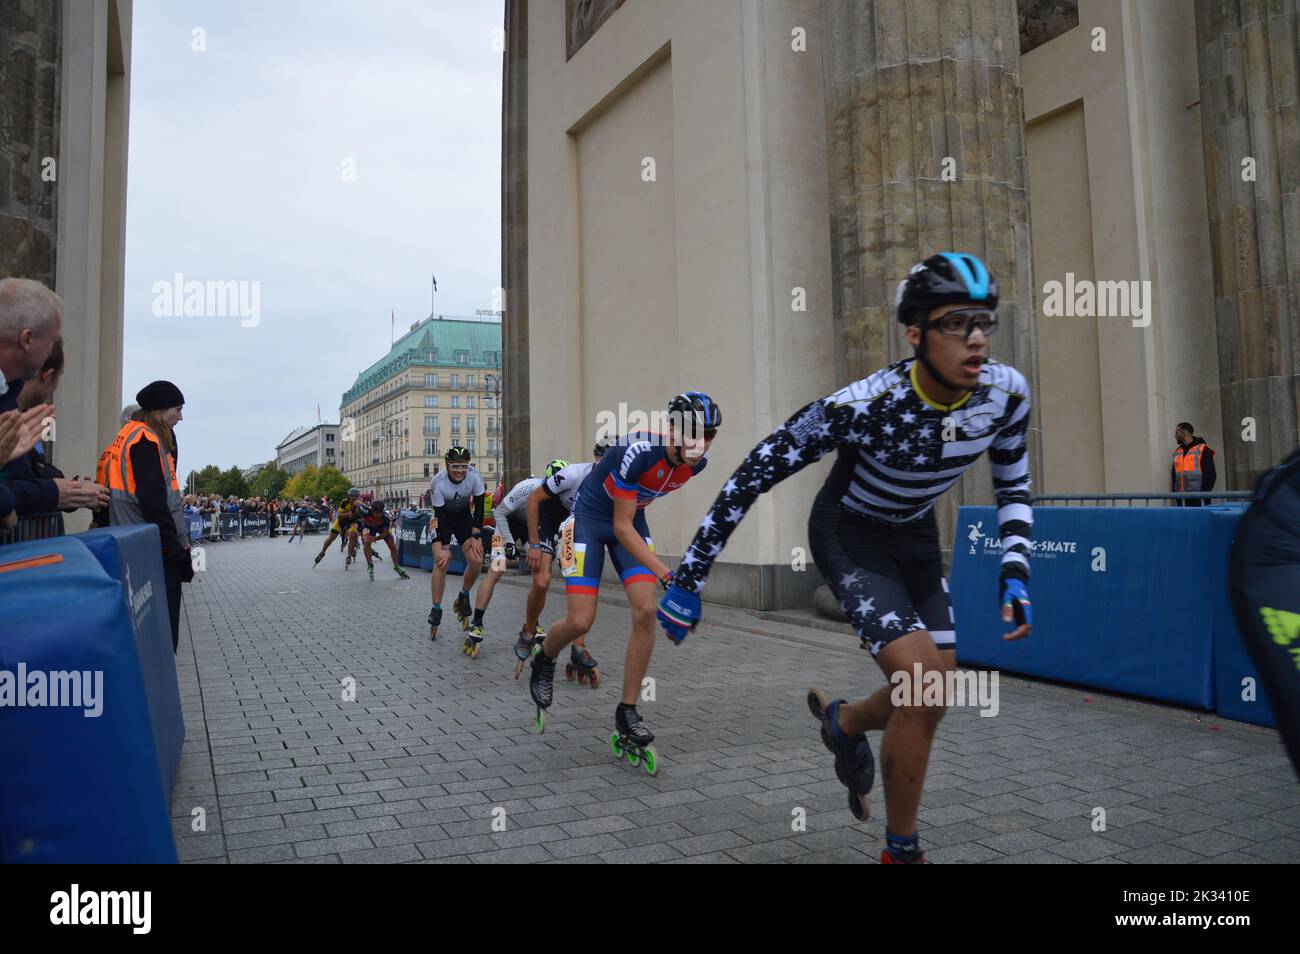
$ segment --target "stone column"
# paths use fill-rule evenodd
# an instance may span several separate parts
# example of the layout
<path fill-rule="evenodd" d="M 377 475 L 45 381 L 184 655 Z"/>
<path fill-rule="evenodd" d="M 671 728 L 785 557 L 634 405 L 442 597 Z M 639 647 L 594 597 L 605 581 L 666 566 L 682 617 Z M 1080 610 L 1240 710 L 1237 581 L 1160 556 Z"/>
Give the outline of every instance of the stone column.
<path fill-rule="evenodd" d="M 505 14 L 506 47 L 503 60 L 502 123 L 502 286 L 505 292 L 504 314 L 502 322 L 503 370 L 504 477 L 507 489 L 528 476 L 531 456 L 529 386 L 527 115 L 527 0 L 506 0 Z"/>
<path fill-rule="evenodd" d="M 1224 447 L 1219 451 L 1219 489 L 1250 490 L 1257 477 L 1294 450 L 1300 437 L 1297 390 L 1300 371 L 1300 92 L 1300 21 L 1294 0 L 1266 4 L 1244 0 L 1198 0 L 1195 5 L 1208 211 L 1210 222 Z M 1247 417 L 1256 423 L 1255 441 L 1241 440 Z"/>
<path fill-rule="evenodd" d="M 43 175 L 47 170 L 45 159 L 59 160 L 59 126 L 61 107 L 62 5 L 58 3 L 31 5 L 0 3 L 0 277 L 23 277 L 37 279 L 53 289 L 55 282 L 58 183 Z"/>
<path fill-rule="evenodd" d="M 1029 444 L 1033 473 L 1041 474 L 1033 289 L 1022 91 L 1019 78 L 1019 28 L 1015 0 L 947 0 L 938 3 L 897 0 L 826 0 L 824 7 L 824 80 L 828 139 L 834 319 L 840 346 L 837 373 L 842 384 L 912 353 L 894 316 L 894 290 L 912 264 L 939 251 L 964 251 L 982 257 L 1000 285 L 999 329 L 990 342 L 993 356 L 1022 370 L 1035 393 Z M 986 457 L 937 506 L 946 550 L 950 545 L 958 505 L 993 502 Z"/>

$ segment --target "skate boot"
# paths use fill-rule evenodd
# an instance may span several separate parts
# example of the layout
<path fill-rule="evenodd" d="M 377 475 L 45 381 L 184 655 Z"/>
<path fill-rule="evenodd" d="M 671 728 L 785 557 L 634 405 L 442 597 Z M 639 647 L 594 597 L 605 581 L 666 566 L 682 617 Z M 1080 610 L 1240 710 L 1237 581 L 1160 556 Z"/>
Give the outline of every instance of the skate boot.
<path fill-rule="evenodd" d="M 350 570 L 350 566 L 352 565 L 353 559 L 350 555 L 345 558 L 345 571 Z"/>
<path fill-rule="evenodd" d="M 408 580 L 411 578 L 409 576 L 403 568 L 395 564 L 394 563 L 393 568 L 400 578 L 404 580 Z"/>
<path fill-rule="evenodd" d="M 845 736 L 838 726 L 837 719 L 838 707 L 846 701 L 840 698 L 829 703 L 821 690 L 814 688 L 808 690 L 807 701 L 810 711 L 821 722 L 821 737 L 825 747 L 833 754 L 837 779 L 848 788 L 848 805 L 856 820 L 866 821 L 870 814 L 868 795 L 874 783 L 874 758 L 865 735 L 855 739 Z"/>
<path fill-rule="evenodd" d="M 929 864 L 923 852 L 908 861 L 900 861 L 890 852 L 888 848 L 884 848 L 882 852 L 880 860 L 882 864 Z"/>
<path fill-rule="evenodd" d="M 645 772 L 652 776 L 657 773 L 658 765 L 657 751 L 649 744 L 655 737 L 634 707 L 620 707 L 616 711 L 616 731 L 610 738 L 611 749 L 617 760 L 626 756 L 629 764 L 633 766 L 644 763 Z"/>
<path fill-rule="evenodd" d="M 592 690 L 599 686 L 599 674 L 596 660 L 587 652 L 586 648 L 574 644 L 571 648 L 570 660 L 565 667 L 566 680 L 572 681 L 576 677 L 580 685 L 590 683 Z"/>
<path fill-rule="evenodd" d="M 524 666 L 545 638 L 545 629 L 539 625 L 535 634 L 530 634 L 522 627 L 519 636 L 513 648 L 517 659 L 514 678 L 518 679 Z"/>
<path fill-rule="evenodd" d="M 454 607 L 455 612 L 463 630 L 468 630 L 472 617 L 473 611 L 469 602 L 468 594 L 461 593 L 457 595 Z"/>
<path fill-rule="evenodd" d="M 483 631 L 481 625 L 474 625 L 467 631 L 462 648 L 462 652 L 471 658 L 476 658 L 478 654 L 480 645 L 483 640 Z"/>
<path fill-rule="evenodd" d="M 430 627 L 430 640 L 436 640 L 437 636 L 437 632 L 440 625 L 443 611 L 441 607 L 432 607 L 428 619 Z"/>
<path fill-rule="evenodd" d="M 313 565 L 313 569 L 318 566 L 322 559 L 323 559 L 324 553 L 320 553 L 315 557 Z"/>
<path fill-rule="evenodd" d="M 373 563 L 367 563 L 369 579 L 372 583 L 374 580 L 374 567 Z"/>
<path fill-rule="evenodd" d="M 537 707 L 535 722 L 535 727 L 538 733 L 544 732 L 546 712 L 553 700 L 553 684 L 556 661 L 542 653 L 540 644 L 532 657 L 530 683 L 530 694 Z"/>

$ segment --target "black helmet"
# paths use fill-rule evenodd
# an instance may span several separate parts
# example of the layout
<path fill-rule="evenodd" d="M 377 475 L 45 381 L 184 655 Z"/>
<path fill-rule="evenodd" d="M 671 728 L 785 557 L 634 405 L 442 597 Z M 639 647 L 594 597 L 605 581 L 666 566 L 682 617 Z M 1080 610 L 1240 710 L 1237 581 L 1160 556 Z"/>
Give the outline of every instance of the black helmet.
<path fill-rule="evenodd" d="M 688 391 L 675 396 L 669 403 L 667 409 L 671 419 L 680 418 L 683 431 L 692 426 L 705 430 L 717 429 L 721 422 L 721 412 L 719 407 L 706 392 Z M 688 418 L 692 421 L 692 425 L 685 424 Z"/>
<path fill-rule="evenodd" d="M 354 498 L 359 497 L 361 493 L 359 489 L 355 487 L 353 487 L 348 490 L 347 495 L 350 498 Z"/>
<path fill-rule="evenodd" d="M 455 463 L 469 463 L 471 459 L 471 455 L 468 449 L 458 445 L 454 445 L 448 449 L 445 455 L 445 460 L 449 465 Z"/>
<path fill-rule="evenodd" d="M 602 457 L 612 444 L 606 439 L 602 438 L 597 440 L 592 451 L 593 456 L 598 457 Z"/>
<path fill-rule="evenodd" d="M 972 303 L 983 305 L 991 311 L 996 309 L 998 302 L 998 287 L 995 279 L 978 257 L 964 253 L 939 253 L 928 258 L 912 267 L 907 278 L 899 283 L 896 295 L 896 314 L 899 322 L 907 326 L 925 319 L 933 309 L 946 305 Z"/>

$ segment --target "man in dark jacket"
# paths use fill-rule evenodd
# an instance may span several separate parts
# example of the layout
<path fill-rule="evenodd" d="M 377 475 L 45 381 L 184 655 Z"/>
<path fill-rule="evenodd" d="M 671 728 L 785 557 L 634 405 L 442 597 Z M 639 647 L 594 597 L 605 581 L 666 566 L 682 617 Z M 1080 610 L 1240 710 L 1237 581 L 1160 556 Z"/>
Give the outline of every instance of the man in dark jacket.
<path fill-rule="evenodd" d="M 1173 461 L 1171 467 L 1171 492 L 1207 492 L 1213 490 L 1216 482 L 1215 453 L 1202 438 L 1194 435 L 1192 423 L 1183 422 L 1177 426 L 1175 435 L 1177 446 L 1173 452 Z M 1178 505 L 1202 507 L 1204 500 L 1177 501 Z"/>

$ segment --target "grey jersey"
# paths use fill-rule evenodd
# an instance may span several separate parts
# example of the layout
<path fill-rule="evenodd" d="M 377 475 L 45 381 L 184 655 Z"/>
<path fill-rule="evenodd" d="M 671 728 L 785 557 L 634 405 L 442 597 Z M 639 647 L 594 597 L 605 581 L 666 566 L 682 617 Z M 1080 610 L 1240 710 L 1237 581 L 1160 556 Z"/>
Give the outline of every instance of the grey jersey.
<path fill-rule="evenodd" d="M 472 506 L 474 497 L 485 494 L 485 485 L 480 475 L 474 467 L 470 465 L 465 479 L 455 484 L 450 478 L 447 471 L 440 471 L 430 482 L 431 505 L 435 508 L 450 512 L 466 511 Z"/>
<path fill-rule="evenodd" d="M 578 488 L 595 465 L 594 462 L 581 462 L 569 465 L 545 480 L 545 487 L 547 492 L 551 497 L 558 498 L 568 511 L 572 512 Z"/>
<path fill-rule="evenodd" d="M 516 484 L 493 509 L 493 515 L 498 533 L 507 541 L 513 541 L 513 534 L 509 527 L 509 518 L 516 514 L 522 519 L 526 519 L 526 500 L 542 482 L 542 478 L 528 478 Z"/>

